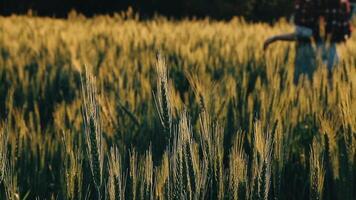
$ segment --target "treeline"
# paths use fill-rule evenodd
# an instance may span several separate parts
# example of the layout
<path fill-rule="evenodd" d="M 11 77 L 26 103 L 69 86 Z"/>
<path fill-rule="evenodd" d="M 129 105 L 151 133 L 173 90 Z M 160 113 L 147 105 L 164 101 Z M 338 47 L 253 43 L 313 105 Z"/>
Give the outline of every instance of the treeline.
<path fill-rule="evenodd" d="M 106 0 L 55 0 L 1 0 L 0 7 L 0 15 L 25 14 L 30 10 L 35 14 L 39 16 L 46 16 L 65 18 L 72 9 L 89 17 L 98 14 L 110 14 L 126 10 L 131 7 L 140 14 L 141 18 L 151 18 L 155 13 L 175 18 L 190 17 L 196 17 L 200 18 L 208 16 L 215 19 L 228 19 L 234 16 L 244 16 L 246 19 L 256 21 L 272 21 L 282 16 L 287 16 L 291 13 L 293 6 L 293 1 L 289 0 L 169 0 Z"/>

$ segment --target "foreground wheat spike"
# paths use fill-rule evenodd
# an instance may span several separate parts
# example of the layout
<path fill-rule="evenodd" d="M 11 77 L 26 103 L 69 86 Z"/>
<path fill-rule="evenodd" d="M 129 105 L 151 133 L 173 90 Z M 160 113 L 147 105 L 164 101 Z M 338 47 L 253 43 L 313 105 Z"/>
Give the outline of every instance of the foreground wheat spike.
<path fill-rule="evenodd" d="M 239 189 L 246 180 L 247 178 L 247 168 L 246 170 L 247 162 L 246 155 L 243 150 L 243 146 L 244 136 L 242 132 L 238 132 L 235 137 L 234 141 L 229 157 L 229 186 L 230 198 L 236 200 L 238 199 L 238 191 Z"/>
<path fill-rule="evenodd" d="M 254 159 L 253 164 L 253 172 L 252 176 L 253 176 L 250 188 L 251 192 L 252 198 L 263 199 L 268 200 L 270 193 L 269 195 L 271 180 L 272 155 L 274 140 L 273 142 L 272 133 L 268 131 L 266 133 L 264 130 L 261 121 L 256 121 L 254 124 L 254 150 L 253 155 L 254 153 L 256 159 Z"/>
<path fill-rule="evenodd" d="M 139 183 L 137 182 L 139 182 L 138 163 L 138 155 L 136 151 L 134 150 L 133 150 L 129 152 L 129 168 L 129 185 L 131 188 L 131 192 L 130 197 L 127 198 L 135 200 L 137 199 L 137 191 Z"/>
<path fill-rule="evenodd" d="M 65 174 L 64 179 L 65 190 L 67 200 L 68 199 L 78 199 L 78 200 L 82 199 L 82 191 L 83 171 L 82 169 L 83 155 L 80 147 L 76 146 L 74 139 L 72 135 L 63 131 L 62 141 L 64 148 L 63 152 L 64 156 L 64 163 L 63 165 Z"/>
<path fill-rule="evenodd" d="M 152 193 L 153 195 L 153 182 L 154 168 L 153 163 L 152 150 L 150 146 L 149 148 L 146 152 L 144 157 L 139 167 L 140 167 L 140 174 L 142 183 L 141 184 L 141 198 L 146 199 L 151 199 L 153 198 Z"/>
<path fill-rule="evenodd" d="M 95 78 L 90 74 L 86 68 L 85 74 L 85 78 L 82 82 L 83 108 L 83 114 L 85 137 L 88 157 L 91 171 L 93 178 L 98 194 L 100 199 L 100 192 L 102 184 L 103 166 L 104 157 L 103 156 L 103 145 L 102 130 L 100 120 L 99 112 L 99 108 L 97 100 L 97 91 Z"/>
<path fill-rule="evenodd" d="M 19 199 L 19 195 L 17 181 L 17 177 L 14 171 L 15 160 L 10 160 L 8 156 L 9 151 L 8 146 L 9 138 L 8 131 L 8 127 L 4 124 L 2 128 L 0 124 L 0 178 L 0 185 L 4 185 L 5 195 L 6 199 L 13 200 L 17 200 Z"/>
<path fill-rule="evenodd" d="M 195 177 L 189 177 L 190 173 L 189 174 L 188 159 L 187 154 L 190 137 L 190 127 L 187 116 L 187 112 L 183 112 L 180 116 L 180 120 L 177 128 L 175 127 L 173 134 L 173 145 L 169 147 L 171 147 L 171 160 L 170 164 L 171 176 L 173 179 L 172 195 L 172 199 L 192 199 L 192 191 L 190 179 Z"/>
<path fill-rule="evenodd" d="M 7 158 L 7 141 L 8 139 L 4 129 L 0 129 L 0 183 L 3 182 L 3 181 L 5 178 Z"/>
<path fill-rule="evenodd" d="M 116 199 L 120 200 L 124 200 L 125 198 L 126 178 L 125 174 L 123 173 L 121 157 L 119 153 L 119 151 L 116 147 L 111 149 L 109 159 L 109 172 L 108 189 L 109 199 L 112 200 L 116 200 Z"/>
<path fill-rule="evenodd" d="M 168 77 L 167 68 L 164 60 L 159 54 L 158 56 L 156 65 L 157 77 L 158 75 L 157 82 L 157 95 L 154 95 L 154 98 L 159 117 L 160 117 L 161 122 L 164 129 L 164 133 L 166 138 L 170 138 L 172 133 L 172 129 L 171 125 L 172 119 L 172 110 L 169 99 L 169 92 Z"/>
<path fill-rule="evenodd" d="M 195 95 L 198 100 L 200 108 L 201 113 L 202 112 L 206 111 L 206 103 L 207 97 L 206 99 L 206 94 L 204 94 L 204 89 L 201 82 L 197 76 L 197 75 L 192 74 L 188 72 L 185 72 L 185 75 Z"/>
<path fill-rule="evenodd" d="M 323 157 L 321 152 L 322 148 L 320 144 L 314 139 L 310 154 L 310 199 L 314 200 L 318 200 L 323 198 L 322 197 L 324 182 L 325 173 Z"/>
<path fill-rule="evenodd" d="M 224 156 L 223 147 L 223 143 L 224 137 L 222 127 L 216 121 L 212 120 L 208 112 L 203 109 L 199 116 L 200 128 L 200 142 L 202 153 L 203 164 L 207 171 L 207 183 L 203 185 L 209 186 L 205 189 L 206 194 L 202 194 L 208 196 L 208 198 L 219 199 L 224 199 L 224 181 L 223 162 Z"/>

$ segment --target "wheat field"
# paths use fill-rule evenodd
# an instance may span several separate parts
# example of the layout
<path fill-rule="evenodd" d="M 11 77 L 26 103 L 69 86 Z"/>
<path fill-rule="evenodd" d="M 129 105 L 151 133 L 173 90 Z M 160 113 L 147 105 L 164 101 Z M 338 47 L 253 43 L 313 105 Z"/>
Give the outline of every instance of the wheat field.
<path fill-rule="evenodd" d="M 195 199 L 331 199 L 353 200 L 356 195 L 356 36 L 338 47 L 340 62 L 333 72 L 333 77 L 329 80 L 326 67 L 320 64 L 312 80 L 302 76 L 298 85 L 293 84 L 294 58 L 295 48 L 292 43 L 278 43 L 265 52 L 261 48 L 266 37 L 279 33 L 293 30 L 293 26 L 282 19 L 273 25 L 259 23 L 251 24 L 238 17 L 226 22 L 210 20 L 169 20 L 160 16 L 150 20 L 139 20 L 139 16 L 128 12 L 111 16 L 98 16 L 89 19 L 78 15 L 65 20 L 27 16 L 0 17 L 0 199 L 109 199 Z"/>

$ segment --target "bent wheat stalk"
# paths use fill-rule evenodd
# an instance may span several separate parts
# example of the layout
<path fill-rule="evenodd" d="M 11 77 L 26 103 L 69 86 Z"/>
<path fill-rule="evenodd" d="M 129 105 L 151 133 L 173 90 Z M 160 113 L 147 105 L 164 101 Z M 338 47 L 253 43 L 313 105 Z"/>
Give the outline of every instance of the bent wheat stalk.
<path fill-rule="evenodd" d="M 172 110 L 169 99 L 169 94 L 168 75 L 166 65 L 164 59 L 159 55 L 158 55 L 156 67 L 158 79 L 157 77 L 157 95 L 153 95 L 155 101 L 155 105 L 164 130 L 165 137 L 167 138 L 171 138 L 172 130 L 172 126 L 171 128 L 172 122 Z"/>

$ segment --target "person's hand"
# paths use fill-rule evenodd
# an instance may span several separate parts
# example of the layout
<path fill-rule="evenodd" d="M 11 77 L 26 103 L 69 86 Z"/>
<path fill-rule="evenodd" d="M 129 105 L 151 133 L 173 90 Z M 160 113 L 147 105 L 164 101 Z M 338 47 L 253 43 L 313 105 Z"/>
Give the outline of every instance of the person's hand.
<path fill-rule="evenodd" d="M 263 50 L 265 51 L 268 47 L 268 46 L 274 42 L 275 42 L 275 38 L 273 37 L 271 37 L 266 40 L 265 41 L 263 45 Z"/>

